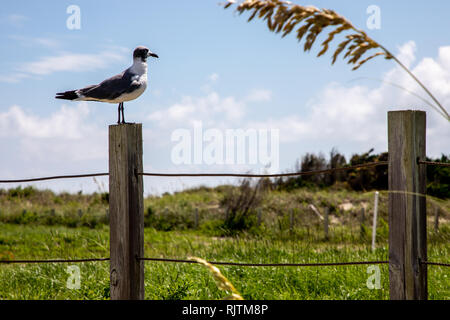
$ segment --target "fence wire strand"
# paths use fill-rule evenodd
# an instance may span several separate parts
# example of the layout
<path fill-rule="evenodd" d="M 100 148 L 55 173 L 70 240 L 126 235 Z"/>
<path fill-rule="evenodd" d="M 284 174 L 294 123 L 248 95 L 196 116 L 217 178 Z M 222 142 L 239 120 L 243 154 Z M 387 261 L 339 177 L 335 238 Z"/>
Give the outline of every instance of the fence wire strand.
<path fill-rule="evenodd" d="M 105 176 L 109 175 L 109 173 L 96 173 L 92 174 L 88 174 L 70 175 L 53 176 L 36 178 L 23 179 L 11 180 L 0 180 L 0 183 L 11 183 L 30 182 L 36 181 L 51 180 L 59 179 L 76 178 L 84 178 L 88 177 Z"/>
<path fill-rule="evenodd" d="M 446 267 L 450 267 L 450 263 L 435 262 L 423 261 L 420 263 L 428 265 L 442 266 Z"/>
<path fill-rule="evenodd" d="M 343 262 L 321 263 L 247 263 L 231 262 L 227 262 L 207 261 L 213 265 L 237 266 L 248 267 L 307 267 L 330 266 L 337 266 L 354 265 L 377 264 L 386 264 L 390 261 L 370 261 L 348 262 Z M 196 261 L 192 260 L 173 259 L 161 258 L 153 258 L 139 257 L 136 259 L 143 261 L 169 262 L 180 263 L 197 263 Z"/>
<path fill-rule="evenodd" d="M 251 267 L 311 267 L 334 266 L 361 265 L 384 264 L 388 264 L 389 260 L 382 260 L 380 261 L 365 261 L 343 262 L 313 263 L 251 263 L 229 262 L 207 261 L 211 264 L 216 265 L 232 266 Z M 75 263 L 90 262 L 109 261 L 111 258 L 87 258 L 85 259 L 65 259 L 67 260 L 59 259 L 35 260 L 0 260 L 0 264 L 18 264 L 41 263 Z M 173 263 L 198 263 L 197 261 L 180 259 L 162 258 L 136 257 L 137 260 L 142 261 L 166 262 Z M 439 266 L 450 267 L 450 263 L 435 262 L 425 261 L 421 261 L 422 264 Z"/>
<path fill-rule="evenodd" d="M 262 178 L 279 177 L 284 177 L 299 176 L 319 174 L 324 174 L 342 171 L 367 168 L 388 165 L 388 161 L 377 161 L 379 162 L 374 162 L 343 167 L 319 170 L 307 171 L 290 173 L 270 174 L 250 174 L 228 173 L 147 173 L 143 172 L 137 173 L 138 175 L 149 176 L 174 177 L 250 177 Z M 24 179 L 0 180 L 0 183 L 12 183 L 31 182 L 49 180 L 75 178 L 81 178 L 101 176 L 108 176 L 110 173 L 95 173 L 91 174 L 65 175 L 44 177 Z M 450 163 L 427 161 L 418 160 L 418 163 L 421 164 L 437 166 L 450 167 Z"/>
<path fill-rule="evenodd" d="M 387 165 L 388 161 L 381 161 L 377 162 L 374 162 L 350 166 L 337 168 L 318 170 L 291 173 L 269 174 L 250 174 L 228 173 L 143 173 L 137 173 L 138 175 L 149 176 L 178 177 L 262 177 L 260 178 L 269 177 L 279 177 L 298 176 L 330 173 L 349 170 L 366 168 Z M 110 173 L 95 173 L 91 174 L 66 175 L 35 178 L 7 180 L 0 180 L 0 183 L 11 183 L 30 182 L 48 180 L 71 178 L 80 178 L 102 176 L 108 176 Z"/>
<path fill-rule="evenodd" d="M 297 172 L 291 173 L 269 174 L 250 174 L 228 173 L 144 173 L 138 173 L 138 175 L 149 176 L 177 177 L 251 177 L 267 178 L 274 177 L 281 177 L 298 176 L 330 173 L 349 170 L 366 168 L 380 166 L 388 165 L 388 161 L 380 161 L 378 162 L 374 162 L 356 165 L 344 167 L 328 169 L 309 171 Z"/>
<path fill-rule="evenodd" d="M 436 166 L 449 167 L 450 167 L 450 163 L 438 162 L 429 161 L 425 161 L 419 160 L 418 163 L 421 164 Z"/>
<path fill-rule="evenodd" d="M 85 259 L 65 259 L 67 260 L 59 259 L 35 260 L 0 260 L 0 264 L 20 264 L 39 263 L 74 263 L 89 262 L 104 261 L 108 261 L 111 259 L 109 258 L 87 258 Z"/>

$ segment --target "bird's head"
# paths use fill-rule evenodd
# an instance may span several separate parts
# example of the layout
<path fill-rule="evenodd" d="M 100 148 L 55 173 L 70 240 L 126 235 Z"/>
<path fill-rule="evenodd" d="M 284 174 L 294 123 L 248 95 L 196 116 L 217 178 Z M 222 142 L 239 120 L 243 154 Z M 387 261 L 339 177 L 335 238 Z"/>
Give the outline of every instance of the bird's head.
<path fill-rule="evenodd" d="M 147 58 L 150 57 L 159 58 L 158 55 L 152 52 L 147 48 L 143 46 L 140 46 L 136 47 L 133 53 L 133 58 L 134 60 L 139 59 L 143 61 L 141 62 L 146 62 Z"/>

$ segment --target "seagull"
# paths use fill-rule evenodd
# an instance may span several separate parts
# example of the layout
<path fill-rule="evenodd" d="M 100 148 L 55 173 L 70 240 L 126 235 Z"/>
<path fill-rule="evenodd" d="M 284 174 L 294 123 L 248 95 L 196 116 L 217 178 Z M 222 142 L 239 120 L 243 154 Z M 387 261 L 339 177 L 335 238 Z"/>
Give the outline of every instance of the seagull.
<path fill-rule="evenodd" d="M 133 53 L 133 65 L 121 73 L 114 76 L 96 85 L 91 85 L 81 89 L 74 90 L 57 93 L 55 99 L 61 99 L 77 101 L 96 101 L 112 103 L 119 103 L 118 108 L 118 124 L 125 124 L 124 113 L 124 102 L 133 100 L 139 97 L 145 90 L 147 86 L 147 57 L 159 58 L 158 55 L 152 52 L 147 48 L 143 46 L 137 46 Z M 122 123 L 121 120 L 121 113 L 122 115 Z"/>

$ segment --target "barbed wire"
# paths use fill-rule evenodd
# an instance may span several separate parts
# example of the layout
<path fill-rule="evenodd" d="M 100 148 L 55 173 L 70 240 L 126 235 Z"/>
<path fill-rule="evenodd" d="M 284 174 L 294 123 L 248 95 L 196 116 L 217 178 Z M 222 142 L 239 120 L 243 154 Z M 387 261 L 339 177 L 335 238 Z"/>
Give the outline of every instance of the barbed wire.
<path fill-rule="evenodd" d="M 422 264 L 431 265 L 439 266 L 450 267 L 450 263 L 434 262 L 425 261 L 421 261 Z"/>
<path fill-rule="evenodd" d="M 0 183 L 11 183 L 30 182 L 36 181 L 51 180 L 57 179 L 78 178 L 92 177 L 101 176 L 106 176 L 110 174 L 108 173 L 95 173 L 91 174 L 87 174 L 69 175 L 54 176 L 35 178 L 24 179 L 8 180 L 0 180 Z"/>
<path fill-rule="evenodd" d="M 364 261 L 342 262 L 309 263 L 249 263 L 231 262 L 209 261 L 207 262 L 214 265 L 249 267 L 312 267 L 335 266 L 360 265 L 389 264 L 389 260 L 378 260 L 376 261 Z M 36 260 L 0 260 L 0 264 L 18 264 L 41 263 L 74 263 L 91 262 L 110 261 L 110 258 L 86 258 L 84 259 L 58 259 Z M 197 261 L 191 260 L 168 258 L 135 257 L 139 261 L 151 261 L 158 262 L 181 263 L 198 263 Z M 435 262 L 425 261 L 421 261 L 422 264 L 439 266 L 450 267 L 450 263 Z"/>
<path fill-rule="evenodd" d="M 137 173 L 138 175 L 149 176 L 179 177 L 257 177 L 261 178 L 268 177 L 266 178 L 275 177 L 281 177 L 298 176 L 319 174 L 323 174 L 349 170 L 380 166 L 388 165 L 388 161 L 381 161 L 377 162 L 374 162 L 343 167 L 319 170 L 309 171 L 296 172 L 292 173 L 268 174 L 250 174 L 228 173 L 144 173 Z"/>
<path fill-rule="evenodd" d="M 418 163 L 421 164 L 436 166 L 450 167 L 450 163 L 438 162 L 429 161 L 425 161 L 419 160 Z"/>
<path fill-rule="evenodd" d="M 0 264 L 19 264 L 38 263 L 74 263 L 87 262 L 104 261 L 108 261 L 111 259 L 109 258 L 87 258 L 85 259 L 65 259 L 67 260 L 59 259 L 35 260 L 0 260 Z"/>
<path fill-rule="evenodd" d="M 380 166 L 388 165 L 388 161 L 377 161 L 379 162 L 374 162 L 343 167 L 319 170 L 297 172 L 291 173 L 267 174 L 250 174 L 228 173 L 151 173 L 139 172 L 138 175 L 147 176 L 176 177 L 251 177 L 263 178 L 278 177 L 283 177 L 298 176 L 320 174 L 324 174 L 336 172 Z M 75 178 L 81 178 L 101 176 L 108 176 L 110 173 L 94 173 L 92 174 L 64 175 L 22 179 L 0 180 L 0 183 L 12 183 L 31 182 L 49 180 Z M 437 166 L 450 167 L 450 163 L 427 161 L 418 160 L 418 164 L 432 165 Z"/>
<path fill-rule="evenodd" d="M 374 162 L 350 166 L 337 168 L 309 171 L 291 173 L 271 174 L 250 174 L 228 173 L 137 173 L 138 175 L 149 176 L 181 177 L 219 177 L 223 176 L 232 177 L 278 177 L 297 176 L 329 173 L 348 170 L 379 166 L 388 164 L 387 160 L 386 161 Z M 69 175 L 54 176 L 35 178 L 24 179 L 4 180 L 0 180 L 0 183 L 12 183 L 29 182 L 47 180 L 70 178 L 80 178 L 102 176 L 106 176 L 110 173 L 95 173 L 91 174 Z"/>
<path fill-rule="evenodd" d="M 386 264 L 390 261 L 368 261 L 346 262 L 317 263 L 250 263 L 228 262 L 208 261 L 208 263 L 215 265 L 239 266 L 246 267 L 306 267 L 329 266 L 334 266 L 355 265 L 378 264 Z M 167 262 L 182 263 L 198 263 L 192 260 L 174 259 L 162 258 L 157 258 L 137 257 L 138 260 L 145 261 Z"/>

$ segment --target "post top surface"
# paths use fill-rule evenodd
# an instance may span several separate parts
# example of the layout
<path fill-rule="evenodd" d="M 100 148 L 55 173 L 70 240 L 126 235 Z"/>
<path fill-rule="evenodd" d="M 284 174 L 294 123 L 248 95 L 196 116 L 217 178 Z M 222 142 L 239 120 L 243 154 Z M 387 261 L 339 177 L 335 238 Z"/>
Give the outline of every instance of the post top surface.
<path fill-rule="evenodd" d="M 421 110 L 396 110 L 392 111 L 388 111 L 388 113 L 426 113 L 425 111 Z"/>
<path fill-rule="evenodd" d="M 122 124 L 122 123 L 120 124 L 113 124 L 108 126 L 110 127 L 114 127 L 127 126 L 131 126 L 142 125 L 142 123 L 126 123 Z"/>

